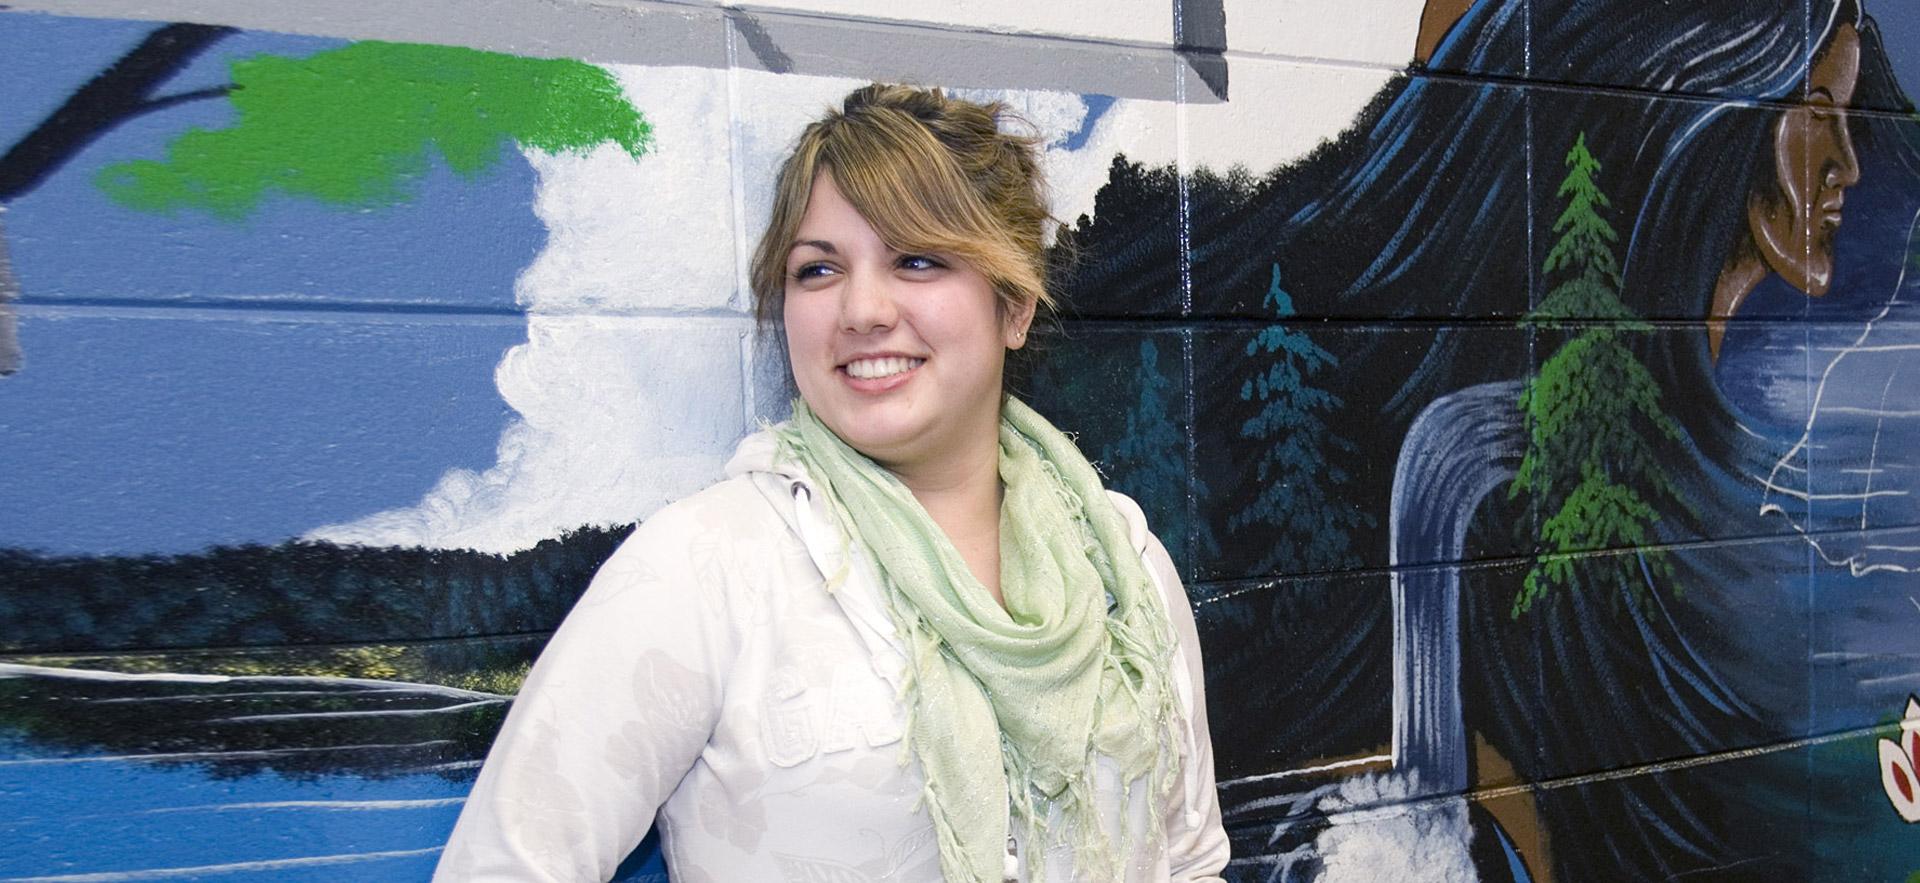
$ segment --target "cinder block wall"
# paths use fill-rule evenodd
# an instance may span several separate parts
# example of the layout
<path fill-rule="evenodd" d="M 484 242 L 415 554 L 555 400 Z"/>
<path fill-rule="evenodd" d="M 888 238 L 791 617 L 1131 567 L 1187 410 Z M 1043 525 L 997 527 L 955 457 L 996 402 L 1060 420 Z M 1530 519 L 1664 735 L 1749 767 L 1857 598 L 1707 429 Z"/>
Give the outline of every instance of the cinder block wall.
<path fill-rule="evenodd" d="M 1912 289 L 1920 161 L 1909 86 L 1920 78 L 1920 14 L 1899 3 L 1588 0 L 1114 0 L 1105 3 L 651 2 L 306 2 L 37 0 L 0 7 L 0 837 L 0 878 L 107 879 L 183 876 L 425 879 L 525 668 L 593 571 L 637 520 L 714 479 L 738 437 L 786 410 L 785 365 L 755 334 L 744 278 L 780 156 L 804 123 L 860 83 L 905 80 L 1006 102 L 1040 133 L 1062 230 L 1056 289 L 1067 305 L 1039 335 L 1015 385 L 1144 506 L 1186 576 L 1205 644 L 1219 781 L 1240 880 L 1904 880 L 1920 872 L 1916 755 L 1920 561 L 1920 322 Z M 665 874 L 651 839 L 623 867 L 623 880 Z"/>

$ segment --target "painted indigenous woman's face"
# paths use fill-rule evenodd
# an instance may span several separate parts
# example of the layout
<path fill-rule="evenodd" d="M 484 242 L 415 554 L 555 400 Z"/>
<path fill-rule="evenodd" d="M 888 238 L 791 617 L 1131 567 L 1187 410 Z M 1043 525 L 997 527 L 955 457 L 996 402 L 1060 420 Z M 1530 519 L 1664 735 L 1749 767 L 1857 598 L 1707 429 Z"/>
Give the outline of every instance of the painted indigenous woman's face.
<path fill-rule="evenodd" d="M 1777 186 L 1748 200 L 1749 231 L 1769 268 L 1812 297 L 1825 295 L 1831 283 L 1834 263 L 1834 238 L 1842 219 L 1845 190 L 1861 180 L 1858 160 L 1848 128 L 1847 112 L 1858 78 L 1861 45 L 1858 31 L 1850 24 L 1840 24 L 1808 74 L 1806 102 L 1781 113 L 1774 129 L 1773 163 Z"/>
<path fill-rule="evenodd" d="M 795 241 L 787 256 L 783 317 L 792 371 L 802 398 L 827 427 L 861 453 L 890 468 L 910 467 L 953 454 L 972 444 L 996 445 L 1005 353 L 1022 342 L 1028 317 L 1005 317 L 989 280 L 952 255 L 899 252 L 890 247 L 841 193 L 824 167 L 815 179 Z"/>

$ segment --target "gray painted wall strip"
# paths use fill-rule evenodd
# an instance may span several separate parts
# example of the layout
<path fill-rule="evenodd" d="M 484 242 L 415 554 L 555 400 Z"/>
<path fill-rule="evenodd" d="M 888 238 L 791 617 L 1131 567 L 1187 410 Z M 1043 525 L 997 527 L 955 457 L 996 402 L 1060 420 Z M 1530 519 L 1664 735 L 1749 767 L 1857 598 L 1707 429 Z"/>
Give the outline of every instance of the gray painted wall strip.
<path fill-rule="evenodd" d="M 743 40 L 766 39 L 779 46 L 795 73 L 972 88 L 1029 88 L 1173 101 L 1180 56 L 1168 49 L 1043 37 L 923 28 L 812 16 L 778 16 L 761 12 L 753 17 L 763 34 L 741 33 Z M 743 55 L 737 61 L 742 67 L 775 71 L 756 48 L 751 58 Z"/>
<path fill-rule="evenodd" d="M 790 73 L 793 68 L 793 59 L 779 48 L 778 44 L 753 15 L 743 12 L 734 14 L 731 19 L 735 29 L 741 36 L 762 69 L 778 74 Z"/>
<path fill-rule="evenodd" d="M 1199 58 L 1164 47 L 1038 35 L 1007 35 L 926 25 L 698 4 L 631 2 L 612 6 L 567 0 L 315 0 L 264 3 L 257 0 L 0 0 L 0 10 L 154 21 L 184 21 L 317 36 L 445 44 L 538 57 L 564 57 L 604 63 L 723 68 L 727 65 L 726 28 L 732 28 L 747 51 L 735 61 L 745 67 L 775 72 L 985 88 L 1043 89 L 1141 99 L 1174 100 L 1178 65 L 1193 65 L 1208 83 L 1224 85 L 1223 58 Z M 1217 101 L 1224 90 L 1216 86 L 1213 93 L 1188 94 L 1189 101 Z"/>
<path fill-rule="evenodd" d="M 724 20 L 718 8 L 659 4 L 611 6 L 552 0 L 408 0 L 399 3 L 376 0 L 298 0 L 294 2 L 259 2 L 255 0 L 0 0 L 14 11 L 37 11 L 79 16 L 159 21 L 183 21 L 316 36 L 454 45 L 534 57 L 574 58 L 596 62 L 725 67 Z"/>

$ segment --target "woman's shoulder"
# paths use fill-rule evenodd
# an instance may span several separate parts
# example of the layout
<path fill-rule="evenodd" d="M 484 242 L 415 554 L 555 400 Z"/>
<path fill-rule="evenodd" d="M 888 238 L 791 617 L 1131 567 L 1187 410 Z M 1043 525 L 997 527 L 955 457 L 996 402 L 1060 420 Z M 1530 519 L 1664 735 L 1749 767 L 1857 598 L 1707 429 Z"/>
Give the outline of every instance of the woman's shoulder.
<path fill-rule="evenodd" d="M 1145 513 L 1138 503 L 1128 496 L 1118 491 L 1107 489 L 1106 494 L 1127 526 L 1129 539 L 1136 552 L 1145 553 L 1151 547 L 1154 536 L 1148 525 Z"/>
<path fill-rule="evenodd" d="M 649 569 L 697 567 L 707 571 L 720 564 L 730 571 L 753 562 L 760 552 L 775 550 L 793 531 L 751 475 L 739 475 L 722 480 L 663 507 L 644 519 L 608 560 L 602 569 L 643 566 Z"/>
<path fill-rule="evenodd" d="M 709 531 L 733 525 L 768 527 L 783 524 L 754 475 L 749 473 L 724 478 L 664 506 L 642 521 L 641 528 L 665 532 Z"/>

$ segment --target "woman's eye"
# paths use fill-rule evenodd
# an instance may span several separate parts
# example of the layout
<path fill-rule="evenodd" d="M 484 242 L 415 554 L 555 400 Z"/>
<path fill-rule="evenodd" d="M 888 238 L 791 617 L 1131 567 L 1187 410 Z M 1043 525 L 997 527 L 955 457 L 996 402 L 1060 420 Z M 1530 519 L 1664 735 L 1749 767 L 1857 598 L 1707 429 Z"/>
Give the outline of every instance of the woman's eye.
<path fill-rule="evenodd" d="M 923 271 L 943 268 L 945 264 L 933 257 L 924 255 L 902 255 L 897 264 L 903 269 L 915 271 Z"/>
<path fill-rule="evenodd" d="M 822 277 L 832 273 L 831 268 L 818 262 L 801 266 L 790 274 L 795 280 L 805 281 Z"/>

